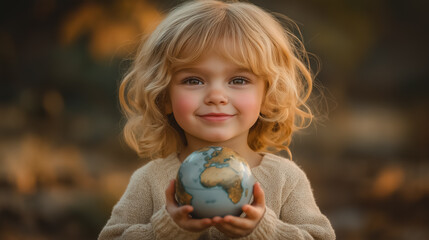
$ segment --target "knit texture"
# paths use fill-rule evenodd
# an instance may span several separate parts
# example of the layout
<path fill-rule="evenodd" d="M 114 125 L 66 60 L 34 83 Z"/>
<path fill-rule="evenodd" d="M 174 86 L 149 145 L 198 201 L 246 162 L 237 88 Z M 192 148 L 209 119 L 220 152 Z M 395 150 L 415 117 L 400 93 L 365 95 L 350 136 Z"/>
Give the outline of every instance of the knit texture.
<path fill-rule="evenodd" d="M 241 239 L 335 239 L 335 234 L 328 219 L 321 213 L 315 201 L 310 184 L 304 172 L 293 161 L 265 152 L 260 165 L 252 169 L 252 173 L 264 191 L 266 203 L 266 212 L 258 225 L 251 234 Z M 181 163 L 176 154 L 172 154 L 166 158 L 154 160 L 135 171 L 125 192 L 113 209 L 111 217 L 99 235 L 99 239 L 229 239 L 224 234 L 213 227 L 201 232 L 189 232 L 179 227 L 173 220 L 168 213 L 165 206 L 165 190 L 171 179 L 175 179 Z"/>

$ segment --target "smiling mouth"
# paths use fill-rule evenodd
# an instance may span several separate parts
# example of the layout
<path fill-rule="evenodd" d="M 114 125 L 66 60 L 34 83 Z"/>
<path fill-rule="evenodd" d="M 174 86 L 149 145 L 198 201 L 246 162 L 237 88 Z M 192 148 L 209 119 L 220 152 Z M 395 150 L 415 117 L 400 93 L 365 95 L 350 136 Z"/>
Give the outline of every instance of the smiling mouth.
<path fill-rule="evenodd" d="M 219 122 L 227 120 L 233 117 L 235 115 L 220 113 L 208 113 L 210 114 L 198 115 L 198 116 L 203 119 L 207 121 L 214 122 Z"/>

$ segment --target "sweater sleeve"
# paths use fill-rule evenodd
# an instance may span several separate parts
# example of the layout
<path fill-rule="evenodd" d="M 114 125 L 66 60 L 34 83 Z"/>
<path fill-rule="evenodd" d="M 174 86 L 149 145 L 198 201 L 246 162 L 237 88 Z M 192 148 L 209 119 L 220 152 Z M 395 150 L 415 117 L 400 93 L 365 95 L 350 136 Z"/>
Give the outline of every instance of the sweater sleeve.
<path fill-rule="evenodd" d="M 181 228 L 175 223 L 166 210 L 165 205 L 153 214 L 153 201 L 149 183 L 145 179 L 145 175 L 143 171 L 138 170 L 133 175 L 125 192 L 119 201 L 114 207 L 111 216 L 106 225 L 102 230 L 98 239 L 102 240 L 113 239 L 197 239 L 201 233 L 190 232 Z"/>
<path fill-rule="evenodd" d="M 279 217 L 274 211 L 267 207 L 265 214 L 256 228 L 251 234 L 244 239 L 300 239 L 317 239 L 330 240 L 335 239 L 335 233 L 328 219 L 320 211 L 315 201 L 309 181 L 303 172 L 302 172 L 295 186 L 283 204 Z"/>

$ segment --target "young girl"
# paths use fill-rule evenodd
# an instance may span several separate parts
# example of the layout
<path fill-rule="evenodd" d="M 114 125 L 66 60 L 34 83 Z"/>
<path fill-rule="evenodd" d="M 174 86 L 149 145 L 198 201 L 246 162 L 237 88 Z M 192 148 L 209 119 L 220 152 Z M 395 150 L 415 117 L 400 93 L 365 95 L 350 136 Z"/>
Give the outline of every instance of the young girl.
<path fill-rule="evenodd" d="M 242 237 L 248 239 L 335 239 L 335 234 L 328 220 L 320 211 L 315 202 L 309 182 L 304 172 L 290 160 L 265 152 L 284 150 L 289 151 L 288 146 L 294 131 L 308 124 L 312 116 L 305 103 L 312 89 L 312 77 L 309 70 L 306 53 L 301 43 L 270 14 L 252 4 L 237 2 L 230 3 L 208 0 L 187 2 L 173 10 L 144 42 L 138 52 L 133 66 L 122 82 L 120 89 L 120 101 L 128 119 L 124 131 L 126 141 L 142 157 L 154 159 L 134 173 L 124 194 L 114 208 L 111 217 L 100 234 L 99 239 L 225 239 Z M 182 161 L 192 152 L 205 146 L 225 146 L 233 149 L 246 159 L 257 182 L 254 187 L 254 202 L 243 207 L 244 214 L 240 217 L 228 216 L 209 219 L 194 219 L 189 216 L 193 209 L 190 205 L 178 206 L 175 197 L 174 179 Z"/>

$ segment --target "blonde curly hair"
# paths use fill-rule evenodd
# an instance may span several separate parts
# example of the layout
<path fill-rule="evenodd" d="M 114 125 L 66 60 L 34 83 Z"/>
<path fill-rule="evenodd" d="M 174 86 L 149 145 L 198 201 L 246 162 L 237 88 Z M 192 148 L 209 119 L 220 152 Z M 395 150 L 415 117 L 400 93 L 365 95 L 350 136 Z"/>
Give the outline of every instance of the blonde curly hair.
<path fill-rule="evenodd" d="M 267 150 L 275 151 L 286 150 L 290 155 L 289 145 L 295 130 L 308 126 L 313 116 L 306 102 L 312 90 L 313 80 L 308 55 L 299 39 L 281 25 L 280 20 L 270 13 L 250 3 L 206 0 L 187 2 L 173 9 L 151 34 L 144 40 L 137 53 L 132 66 L 120 85 L 119 93 L 120 103 L 127 120 L 123 130 L 126 143 L 142 157 L 149 158 L 165 157 L 173 152 L 178 151 L 186 145 L 182 129 L 168 113 L 166 107 L 169 100 L 168 89 L 174 67 L 197 61 L 205 52 L 215 48 L 223 49 L 223 56 L 238 65 L 248 69 L 266 81 L 265 94 L 259 119 L 249 131 L 248 144 L 254 151 Z"/>

